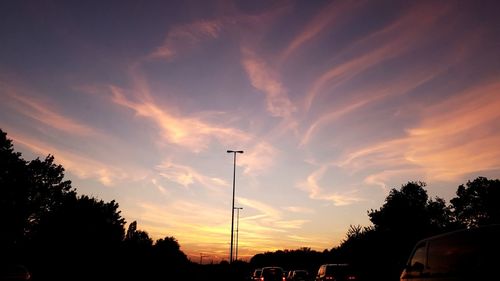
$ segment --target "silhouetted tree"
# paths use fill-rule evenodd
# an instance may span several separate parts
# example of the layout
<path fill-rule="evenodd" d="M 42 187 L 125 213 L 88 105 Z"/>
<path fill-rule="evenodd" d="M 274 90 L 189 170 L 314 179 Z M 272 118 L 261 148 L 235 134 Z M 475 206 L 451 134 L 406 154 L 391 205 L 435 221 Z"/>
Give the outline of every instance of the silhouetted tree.
<path fill-rule="evenodd" d="M 56 280 L 85 278 L 96 272 L 103 272 L 101 264 L 110 267 L 124 236 L 123 221 L 118 210 L 118 204 L 113 201 L 108 203 L 85 196 L 78 197 L 69 180 L 64 180 L 64 168 L 54 163 L 54 156 L 48 155 L 44 160 L 38 159 L 27 161 L 21 158 L 21 154 L 13 151 L 12 141 L 8 139 L 6 133 L 0 130 L 0 220 L 3 224 L 0 233 L 0 252 L 11 261 L 17 256 L 20 262 L 27 264 L 38 279 L 49 279 Z"/>
<path fill-rule="evenodd" d="M 449 227 L 450 211 L 442 198 L 429 199 L 425 188 L 426 184 L 422 182 L 409 182 L 398 189 L 392 189 L 381 208 L 377 210 L 369 210 L 368 215 L 373 225 L 372 227 L 351 226 L 340 246 L 332 250 L 332 255 L 347 262 L 355 264 L 363 273 L 367 273 L 366 277 L 389 280 L 397 280 L 402 266 L 406 260 L 415 243 L 421 238 L 444 231 Z"/>
<path fill-rule="evenodd" d="M 137 229 L 137 222 L 133 221 L 129 225 L 123 245 L 123 258 L 122 256 L 124 274 L 123 278 L 138 279 L 154 279 L 156 274 L 156 269 L 153 263 L 153 240 L 146 231 L 144 231 Z"/>
<path fill-rule="evenodd" d="M 392 189 L 387 197 L 383 206 L 378 210 L 371 210 L 368 214 L 370 220 L 374 225 L 377 230 L 395 230 L 417 228 L 421 228 L 424 224 L 426 228 L 429 223 L 426 214 L 426 210 L 428 197 L 427 193 L 423 188 L 426 183 L 418 182 L 410 182 L 402 186 L 400 190 Z"/>
<path fill-rule="evenodd" d="M 30 199 L 30 193 L 28 181 L 28 175 L 26 167 L 26 161 L 23 160 L 20 153 L 14 151 L 12 141 L 7 138 L 7 134 L 0 129 L 0 221 L 2 225 L 2 231 L 0 231 L 0 251 L 8 255 L 13 252 L 15 247 L 23 243 L 25 230 L 28 226 L 28 221 L 31 211 L 29 197 Z"/>
<path fill-rule="evenodd" d="M 39 223 L 35 229 L 33 241 L 33 254 L 41 264 L 46 278 L 63 280 L 77 273 L 72 279 L 85 279 L 94 276 L 112 276 L 116 271 L 119 265 L 117 254 L 124 236 L 124 220 L 120 215 L 117 202 L 112 201 L 107 203 L 87 196 L 68 196 L 63 198 L 59 206 L 41 217 Z"/>
<path fill-rule="evenodd" d="M 21 154 L 14 151 L 11 140 L 8 139 L 6 133 L 0 130 L 0 220 L 3 225 L 3 229 L 0 233 L 0 246 L 4 251 L 11 252 L 13 248 L 15 252 L 21 252 L 28 240 L 32 238 L 33 234 L 33 229 L 38 226 L 42 217 L 56 209 L 62 204 L 64 198 L 69 197 L 74 197 L 76 193 L 71 186 L 71 182 L 64 179 L 64 168 L 60 165 L 54 164 L 54 156 L 48 155 L 44 160 L 36 159 L 28 162 L 21 158 Z"/>
<path fill-rule="evenodd" d="M 165 238 L 157 240 L 153 247 L 153 254 L 154 268 L 157 272 L 156 276 L 168 275 L 171 279 L 175 278 L 182 279 L 189 275 L 187 271 L 187 268 L 189 261 L 186 255 L 180 250 L 180 246 L 177 240 L 173 237 L 165 237 Z"/>
<path fill-rule="evenodd" d="M 128 240 L 134 239 L 133 238 L 137 229 L 137 223 L 136 221 L 132 221 L 134 222 L 130 223 L 128 228 L 127 231 L 125 239 Z"/>
<path fill-rule="evenodd" d="M 468 181 L 465 186 L 461 184 L 458 188 L 456 194 L 458 196 L 450 200 L 453 210 L 453 216 L 457 222 L 469 227 L 473 227 L 490 224 L 500 224 L 500 180 L 490 180 L 484 177 L 479 177 L 472 181 Z"/>
<path fill-rule="evenodd" d="M 126 236 L 124 241 L 126 246 L 127 247 L 135 251 L 136 250 L 143 249 L 141 250 L 146 251 L 150 252 L 153 245 L 153 239 L 149 237 L 149 235 L 146 231 L 138 230 L 137 227 L 137 223 L 138 222 L 134 221 L 129 225 Z"/>
<path fill-rule="evenodd" d="M 187 263 L 188 259 L 186 255 L 180 250 L 180 246 L 177 240 L 173 237 L 166 237 L 163 239 L 158 239 L 153 247 L 154 252 L 156 257 L 163 262 L 171 264 L 178 264 Z"/>

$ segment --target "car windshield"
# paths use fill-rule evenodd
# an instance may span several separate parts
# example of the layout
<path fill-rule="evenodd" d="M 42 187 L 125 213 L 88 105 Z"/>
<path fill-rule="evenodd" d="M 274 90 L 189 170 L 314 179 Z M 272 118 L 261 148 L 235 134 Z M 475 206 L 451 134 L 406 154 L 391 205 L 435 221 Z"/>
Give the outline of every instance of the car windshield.
<path fill-rule="evenodd" d="M 326 274 L 329 275 L 345 275 L 349 273 L 350 273 L 351 269 L 348 265 L 342 264 L 338 264 L 340 265 L 335 265 L 327 266 L 326 270 Z"/>
<path fill-rule="evenodd" d="M 295 276 L 300 277 L 305 277 L 307 276 L 307 272 L 305 271 L 296 271 L 295 274 Z"/>
<path fill-rule="evenodd" d="M 268 268 L 264 270 L 263 269 L 262 275 L 263 273 L 264 277 L 273 276 L 279 276 L 283 275 L 283 270 L 279 268 Z"/>

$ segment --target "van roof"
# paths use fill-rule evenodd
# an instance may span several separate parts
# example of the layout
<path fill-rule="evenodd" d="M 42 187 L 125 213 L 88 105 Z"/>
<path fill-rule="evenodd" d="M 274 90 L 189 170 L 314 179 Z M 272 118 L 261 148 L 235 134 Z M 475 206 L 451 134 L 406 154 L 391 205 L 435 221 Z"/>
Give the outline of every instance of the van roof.
<path fill-rule="evenodd" d="M 500 232 L 500 224 L 496 224 L 492 225 L 489 225 L 471 228 L 465 229 L 461 229 L 448 232 L 428 237 L 420 240 L 419 242 L 420 242 L 437 239 L 444 237 L 455 235 L 458 235 L 467 233 L 476 234 L 483 233 L 488 232 L 486 233 L 493 232 Z"/>

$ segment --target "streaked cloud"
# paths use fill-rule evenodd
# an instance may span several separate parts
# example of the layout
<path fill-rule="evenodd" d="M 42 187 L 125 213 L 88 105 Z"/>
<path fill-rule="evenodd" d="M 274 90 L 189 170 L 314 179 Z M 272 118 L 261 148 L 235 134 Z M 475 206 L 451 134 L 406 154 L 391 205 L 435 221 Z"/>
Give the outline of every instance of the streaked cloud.
<path fill-rule="evenodd" d="M 78 177 L 84 179 L 95 179 L 105 186 L 114 186 L 118 182 L 126 180 L 139 180 L 145 178 L 149 173 L 145 170 L 139 169 L 136 167 L 131 167 L 126 169 L 109 164 L 104 163 L 92 158 L 56 147 L 43 142 L 34 137 L 30 137 L 27 135 L 22 135 L 14 133 L 9 133 L 9 137 L 13 139 L 15 144 L 19 144 L 26 147 L 37 154 L 44 155 L 50 154 L 55 156 L 56 163 L 63 165 L 64 168 L 74 174 Z"/>
<path fill-rule="evenodd" d="M 167 196 L 171 194 L 170 193 L 169 190 L 162 185 L 157 179 L 153 178 L 152 180 L 151 178 L 151 183 L 155 186 L 160 193 Z"/>
<path fill-rule="evenodd" d="M 71 135 L 82 136 L 94 136 L 103 135 L 94 128 L 66 115 L 62 114 L 55 106 L 48 102 L 34 97 L 30 95 L 31 91 L 26 89 L 21 86 L 14 86 L 0 81 L 0 91 L 2 94 L 6 103 L 20 114 L 27 116 L 47 126 Z"/>
<path fill-rule="evenodd" d="M 476 86 L 443 101 L 429 106 L 422 110 L 422 118 L 418 125 L 408 129 L 404 137 L 373 144 L 351 152 L 341 159 L 339 165 L 347 168 L 354 167 L 361 169 L 373 168 L 373 163 L 377 163 L 378 169 L 401 173 L 407 173 L 407 168 L 413 171 L 417 169 L 428 180 L 437 181 L 454 181 L 459 180 L 469 174 L 500 169 L 500 153 L 496 147 L 500 141 L 500 135 L 497 130 L 500 119 L 500 95 L 500 83 L 495 81 Z M 388 177 L 387 171 L 385 174 L 371 175 L 365 180 L 382 186 Z"/>
<path fill-rule="evenodd" d="M 327 112 L 323 114 L 309 125 L 308 129 L 301 139 L 300 146 L 306 145 L 320 128 L 331 123 L 356 112 L 360 110 L 364 107 L 372 103 L 398 96 L 404 95 L 431 80 L 437 77 L 441 74 L 451 65 L 455 58 L 450 57 L 450 61 L 443 63 L 436 67 L 425 67 L 420 70 L 417 65 L 411 70 L 377 83 L 373 83 L 354 91 L 348 93 L 347 97 L 345 102 L 340 102 Z"/>
<path fill-rule="evenodd" d="M 280 81 L 277 72 L 271 69 L 269 65 L 261 58 L 260 58 L 251 50 L 245 48 L 242 50 L 243 56 L 242 63 L 248 75 L 252 85 L 254 87 L 266 95 L 266 106 L 267 110 L 272 116 L 286 118 L 290 118 L 294 111 L 296 111 L 296 107 L 289 98 L 286 89 Z"/>
<path fill-rule="evenodd" d="M 215 139 L 224 144 L 239 143 L 245 143 L 251 137 L 242 131 L 234 128 L 211 124 L 195 117 L 187 117 L 177 116 L 162 108 L 152 100 L 144 100 L 134 101 L 128 98 L 123 94 L 123 90 L 113 86 L 111 89 L 113 95 L 112 100 L 116 104 L 133 110 L 137 116 L 147 118 L 153 122 L 160 130 L 161 136 L 167 141 L 195 152 L 199 152 L 207 149 L 211 140 Z"/>
<path fill-rule="evenodd" d="M 429 107 L 423 111 L 423 120 L 419 126 L 408 130 L 408 136 L 406 140 L 408 149 L 404 154 L 406 159 L 412 163 L 425 167 L 426 173 L 431 180 L 456 180 L 467 174 L 496 169 L 500 169 L 500 151 L 496 148 L 500 142 L 500 134 L 497 127 L 500 122 L 500 83 L 496 81 L 477 86 L 443 102 Z"/>
<path fill-rule="evenodd" d="M 212 177 L 206 176 L 197 171 L 193 168 L 185 165 L 176 164 L 169 161 L 163 161 L 161 164 L 156 166 L 156 170 L 158 171 L 161 176 L 169 180 L 185 187 L 188 187 L 194 184 L 199 184 L 205 187 L 209 188 L 213 190 L 217 190 L 222 187 L 227 187 L 230 185 L 225 180 L 216 177 Z"/>
<path fill-rule="evenodd" d="M 177 56 L 179 52 L 189 50 L 194 48 L 203 41 L 206 40 L 216 39 L 218 37 L 221 30 L 221 23 L 216 20 L 202 20 L 191 23 L 173 27 L 168 33 L 162 45 L 156 49 L 153 53 L 149 55 L 149 58 L 160 58 L 170 60 Z"/>
<path fill-rule="evenodd" d="M 324 31 L 333 28 L 331 27 L 340 23 L 350 16 L 357 7 L 361 7 L 364 1 L 332 1 L 329 5 L 321 9 L 321 10 L 301 31 L 292 41 L 285 50 L 282 55 L 282 60 L 288 57 L 303 45 L 315 39 Z"/>
<path fill-rule="evenodd" d="M 261 142 L 257 142 L 252 146 L 245 150 L 244 154 L 238 157 L 237 165 L 245 167 L 244 173 L 248 175 L 252 175 L 264 173 L 270 169 L 274 165 L 274 161 L 279 152 L 270 144 L 264 141 L 259 141 Z"/>
<path fill-rule="evenodd" d="M 310 214 L 315 213 L 315 211 L 313 209 L 299 206 L 290 206 L 282 208 L 287 211 L 295 213 Z"/>
<path fill-rule="evenodd" d="M 298 188 L 308 193 L 311 199 L 327 201 L 332 202 L 334 206 L 345 206 L 353 204 L 357 202 L 363 201 L 364 199 L 358 195 L 356 190 L 352 190 L 348 192 L 338 192 L 330 191 L 335 188 L 333 186 L 325 187 L 320 186 L 320 182 L 325 173 L 327 172 L 331 165 L 326 164 L 321 166 L 309 175 L 306 180 L 298 184 Z"/>
<path fill-rule="evenodd" d="M 247 198 L 238 197 L 238 203 L 243 206 L 256 210 L 265 217 L 268 218 L 272 218 L 277 219 L 281 218 L 282 214 L 278 209 L 261 202 Z M 263 217 L 258 217 L 261 218 Z"/>
<path fill-rule="evenodd" d="M 318 77 L 313 83 L 305 98 L 305 109 L 309 110 L 317 95 L 321 93 L 323 89 L 327 87 L 330 89 L 333 87 L 350 80 L 361 73 L 375 66 L 402 55 L 420 46 L 429 39 L 428 34 L 431 30 L 436 31 L 435 22 L 450 10 L 443 4 L 437 5 L 420 5 L 415 7 L 391 24 L 380 29 L 360 40 L 356 41 L 343 52 L 337 55 L 338 58 L 351 57 L 347 59 L 343 59 Z"/>

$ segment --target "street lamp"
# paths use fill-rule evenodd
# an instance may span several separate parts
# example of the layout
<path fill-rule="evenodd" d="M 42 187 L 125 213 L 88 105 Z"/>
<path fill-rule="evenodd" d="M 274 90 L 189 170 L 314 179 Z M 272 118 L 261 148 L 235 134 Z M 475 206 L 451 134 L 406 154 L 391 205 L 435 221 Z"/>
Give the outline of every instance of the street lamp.
<path fill-rule="evenodd" d="M 237 218 L 236 235 L 236 244 L 235 259 L 237 262 L 238 258 L 238 245 L 239 229 L 239 216 L 240 210 L 244 209 L 241 207 L 235 207 L 235 208 L 237 211 Z"/>
<path fill-rule="evenodd" d="M 236 154 L 239 153 L 243 153 L 243 151 L 239 151 L 227 150 L 227 153 L 233 153 L 234 156 L 233 161 L 233 179 L 232 198 L 231 218 L 231 238 L 230 253 L 229 262 L 231 265 L 233 258 L 233 247 L 234 217 L 234 209 L 235 189 L 235 176 L 236 158 Z"/>
<path fill-rule="evenodd" d="M 208 255 L 203 255 L 203 253 L 200 253 L 200 260 L 199 264 L 202 265 L 203 263 L 202 262 L 204 257 L 208 257 Z"/>

